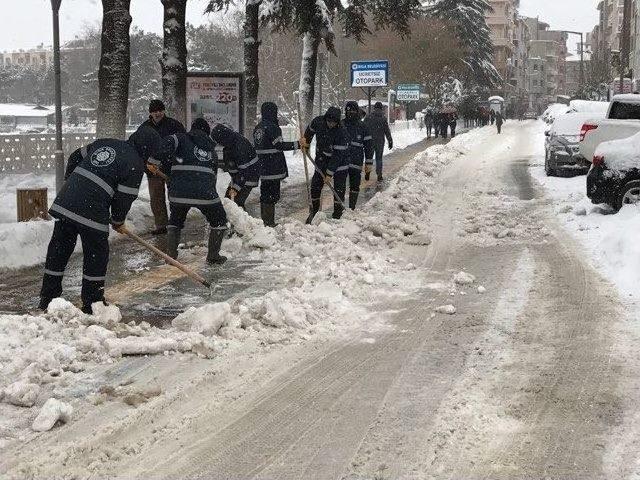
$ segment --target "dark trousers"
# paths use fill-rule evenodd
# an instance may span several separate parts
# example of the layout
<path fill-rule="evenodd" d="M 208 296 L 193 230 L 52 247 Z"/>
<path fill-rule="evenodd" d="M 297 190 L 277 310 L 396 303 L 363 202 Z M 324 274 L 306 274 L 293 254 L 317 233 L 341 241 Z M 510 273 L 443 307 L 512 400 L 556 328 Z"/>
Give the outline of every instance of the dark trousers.
<path fill-rule="evenodd" d="M 457 122 L 453 122 L 450 124 L 451 134 L 451 138 L 454 138 L 456 134 Z"/>
<path fill-rule="evenodd" d="M 260 185 L 261 194 L 260 199 L 261 204 L 276 204 L 280 200 L 281 180 L 280 179 L 276 180 L 261 180 Z"/>
<path fill-rule="evenodd" d="M 448 124 L 441 124 L 440 126 L 440 130 L 442 138 L 447 138 L 448 134 Z"/>
<path fill-rule="evenodd" d="M 359 192 L 360 189 L 362 170 L 356 168 L 350 167 L 348 171 L 349 186 L 351 192 Z"/>
<path fill-rule="evenodd" d="M 376 170 L 377 175 L 382 175 L 383 169 L 383 159 L 385 146 L 384 142 L 374 145 L 375 156 Z"/>
<path fill-rule="evenodd" d="M 432 134 L 432 125 L 426 125 L 426 128 L 427 138 L 431 138 Z"/>
<path fill-rule="evenodd" d="M 502 127 L 502 123 L 497 123 L 497 128 L 498 134 L 501 134 Z"/>
<path fill-rule="evenodd" d="M 324 177 L 326 171 L 323 167 L 322 173 L 316 170 L 311 180 L 311 195 L 312 201 L 319 201 L 321 197 L 324 184 L 323 175 Z M 333 177 L 333 186 L 338 196 L 342 202 L 344 202 L 346 190 L 346 185 L 348 174 L 348 170 L 342 170 L 335 173 Z M 342 205 L 334 199 L 334 212 L 342 211 Z"/>
<path fill-rule="evenodd" d="M 83 275 L 81 296 L 84 307 L 90 307 L 94 302 L 104 301 L 104 287 L 109 257 L 108 233 L 77 225 L 73 222 L 65 220 L 56 220 L 52 237 L 48 247 L 41 293 L 41 297 L 48 299 L 56 298 L 62 296 L 62 282 L 68 262 L 76 246 L 78 236 L 80 236 L 83 252 Z"/>
<path fill-rule="evenodd" d="M 170 211 L 169 228 L 175 228 L 181 230 L 184 228 L 184 223 L 191 208 L 197 208 L 204 215 L 212 229 L 223 230 L 227 229 L 227 216 L 221 203 L 217 203 L 212 205 L 201 205 L 193 206 L 184 204 L 170 203 Z"/>
<path fill-rule="evenodd" d="M 168 219 L 166 203 L 165 182 L 162 178 L 155 176 L 151 174 L 147 174 L 148 184 L 149 188 L 150 202 L 151 209 L 154 217 L 155 224 L 157 228 L 166 227 L 168 223 Z"/>

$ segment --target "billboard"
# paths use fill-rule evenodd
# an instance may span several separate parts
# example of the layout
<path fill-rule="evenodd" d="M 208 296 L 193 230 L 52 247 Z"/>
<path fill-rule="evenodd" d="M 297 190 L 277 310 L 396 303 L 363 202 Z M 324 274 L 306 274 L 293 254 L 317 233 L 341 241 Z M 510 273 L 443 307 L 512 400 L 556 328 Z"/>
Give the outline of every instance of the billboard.
<path fill-rule="evenodd" d="M 244 133 L 244 77 L 242 73 L 190 72 L 187 76 L 186 86 L 187 108 L 187 128 L 197 118 L 204 118 L 212 126 L 221 123 L 238 132 Z"/>
<path fill-rule="evenodd" d="M 380 60 L 376 61 L 356 61 L 351 63 L 351 87 L 385 87 L 388 85 L 389 75 L 389 62 L 386 60 Z"/>
<path fill-rule="evenodd" d="M 398 84 L 396 92 L 396 99 L 399 101 L 419 101 L 421 97 L 420 96 L 421 85 L 417 84 Z"/>

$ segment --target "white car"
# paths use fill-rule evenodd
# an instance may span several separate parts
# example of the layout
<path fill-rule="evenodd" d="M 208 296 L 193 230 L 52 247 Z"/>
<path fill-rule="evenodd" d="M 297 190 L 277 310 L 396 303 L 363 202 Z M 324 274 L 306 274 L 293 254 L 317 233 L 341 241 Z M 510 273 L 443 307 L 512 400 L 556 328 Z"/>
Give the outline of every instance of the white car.
<path fill-rule="evenodd" d="M 606 118 L 602 120 L 595 118 L 585 122 L 581 129 L 580 138 L 580 151 L 583 157 L 591 161 L 597 148 L 603 142 L 620 139 L 627 138 L 640 132 L 640 95 L 636 94 L 616 95 L 610 104 Z"/>

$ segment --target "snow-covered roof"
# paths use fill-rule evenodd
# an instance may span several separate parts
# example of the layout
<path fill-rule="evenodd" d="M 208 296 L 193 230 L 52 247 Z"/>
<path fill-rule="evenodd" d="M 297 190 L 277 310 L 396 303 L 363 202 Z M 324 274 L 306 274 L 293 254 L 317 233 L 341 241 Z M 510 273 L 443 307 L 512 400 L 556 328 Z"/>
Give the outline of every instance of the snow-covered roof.
<path fill-rule="evenodd" d="M 55 110 L 48 107 L 32 104 L 12 104 L 10 103 L 6 104 L 0 103 L 0 116 L 17 117 L 46 117 L 55 114 Z"/>
<path fill-rule="evenodd" d="M 632 103 L 640 103 L 640 94 L 621 94 L 613 96 L 613 101 L 627 102 Z"/>
<path fill-rule="evenodd" d="M 603 156 L 606 163 L 610 169 L 624 171 L 640 167 L 640 134 L 635 135 L 627 138 L 611 141 L 601 143 L 597 148 L 595 154 L 597 156 Z"/>
<path fill-rule="evenodd" d="M 608 110 L 609 106 L 609 102 L 596 101 L 578 100 L 572 100 L 570 103 L 570 107 L 572 111 L 579 112 L 589 112 L 606 114 Z"/>
<path fill-rule="evenodd" d="M 493 97 L 489 97 L 488 101 L 491 102 L 503 102 L 505 101 L 503 97 L 499 96 L 491 96 Z"/>

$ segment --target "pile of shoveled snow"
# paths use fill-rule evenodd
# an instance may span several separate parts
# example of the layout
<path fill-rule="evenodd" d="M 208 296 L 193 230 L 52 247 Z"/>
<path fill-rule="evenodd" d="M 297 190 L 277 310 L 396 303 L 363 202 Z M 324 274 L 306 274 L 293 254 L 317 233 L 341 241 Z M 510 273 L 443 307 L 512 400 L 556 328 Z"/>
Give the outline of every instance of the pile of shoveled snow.
<path fill-rule="evenodd" d="M 449 145 L 432 147 L 409 163 L 384 192 L 380 192 L 357 212 L 346 212 L 342 220 L 335 221 L 319 215 L 314 225 L 305 225 L 296 220 L 288 220 L 273 229 L 263 227 L 261 220 L 251 217 L 232 202 L 225 200 L 225 210 L 238 235 L 222 244 L 226 253 L 259 262 L 263 281 L 268 285 L 272 277 L 274 287 L 264 295 L 251 298 L 233 298 L 225 302 L 192 308 L 177 316 L 169 329 L 159 329 L 144 322 L 123 324 L 117 306 L 99 307 L 93 316 L 85 315 L 64 299 L 55 299 L 46 315 L 0 315 L 0 394 L 5 404 L 40 407 L 50 398 L 67 401 L 68 387 L 80 372 L 87 378 L 95 365 L 115 362 L 125 355 L 169 355 L 175 352 L 189 352 L 208 358 L 223 354 L 231 343 L 242 343 L 249 335 L 259 344 L 267 345 L 302 340 L 309 335 L 329 335 L 337 331 L 366 326 L 369 330 L 376 327 L 364 306 L 373 299 L 379 301 L 407 293 L 422 286 L 414 265 L 397 259 L 392 250 L 405 244 L 429 245 L 429 233 L 424 226 L 428 225 L 429 205 L 437 188 L 436 177 L 443 168 L 485 136 L 479 131 L 457 137 Z M 66 410 L 51 408 L 67 419 Z"/>

